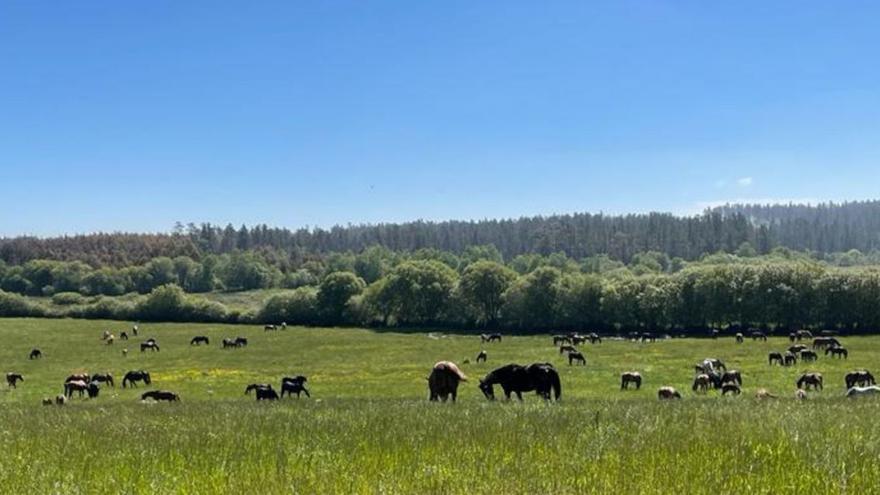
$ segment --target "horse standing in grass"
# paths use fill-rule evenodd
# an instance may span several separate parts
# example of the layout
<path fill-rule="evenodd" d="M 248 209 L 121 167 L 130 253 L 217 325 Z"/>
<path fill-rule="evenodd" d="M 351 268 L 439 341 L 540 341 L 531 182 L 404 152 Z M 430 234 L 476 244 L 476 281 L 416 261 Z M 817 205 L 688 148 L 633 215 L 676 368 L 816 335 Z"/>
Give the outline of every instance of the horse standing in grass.
<path fill-rule="evenodd" d="M 245 395 L 249 395 L 252 390 L 257 390 L 263 388 L 272 388 L 272 384 L 258 384 L 254 383 L 247 386 L 245 390 Z"/>
<path fill-rule="evenodd" d="M 554 335 L 552 341 L 553 339 L 553 345 L 555 346 L 560 344 L 571 343 L 571 338 L 565 335 Z"/>
<path fill-rule="evenodd" d="M 830 353 L 832 357 L 848 359 L 848 351 L 845 347 L 836 346 L 834 347 L 829 347 L 825 349 L 825 354 L 827 355 Z"/>
<path fill-rule="evenodd" d="M 742 386 L 742 377 L 740 371 L 736 370 L 729 370 L 722 375 L 720 380 L 722 384 L 725 383 L 735 383 L 738 385 Z"/>
<path fill-rule="evenodd" d="M 786 352 L 783 356 L 783 366 L 791 366 L 796 364 L 797 362 L 797 355 L 791 352 Z"/>
<path fill-rule="evenodd" d="M 849 372 L 845 376 L 845 382 L 847 390 L 857 385 L 864 386 L 875 385 L 876 383 L 874 376 L 868 370 L 857 370 Z"/>
<path fill-rule="evenodd" d="M 823 390 L 823 376 L 819 373 L 804 373 L 798 380 L 796 384 L 799 389 L 807 390 L 811 387 L 815 390 Z"/>
<path fill-rule="evenodd" d="M 429 392 L 429 400 L 446 402 L 448 398 L 451 398 L 452 402 L 456 401 L 459 383 L 468 379 L 456 364 L 450 361 L 440 361 L 433 366 L 431 373 L 428 378 Z"/>
<path fill-rule="evenodd" d="M 809 350 L 804 350 L 800 352 L 800 357 L 803 362 L 813 362 L 818 359 L 818 355 L 816 352 Z"/>
<path fill-rule="evenodd" d="M 640 389 L 642 381 L 642 377 L 640 373 L 633 371 L 628 372 L 621 373 L 621 390 L 628 389 L 630 383 L 635 384 L 636 390 Z"/>
<path fill-rule="evenodd" d="M 487 360 L 487 353 L 485 350 L 481 350 L 477 356 L 476 358 L 476 362 L 478 363 L 483 362 L 484 364 Z"/>
<path fill-rule="evenodd" d="M 736 343 L 740 343 L 739 344 L 743 343 L 744 339 L 744 337 L 742 333 L 736 333 L 735 338 Z"/>
<path fill-rule="evenodd" d="M 737 396 L 741 394 L 741 387 L 735 383 L 724 383 L 721 388 L 722 392 L 722 396 L 726 396 L 729 392 L 734 395 Z"/>
<path fill-rule="evenodd" d="M 155 341 L 147 341 L 140 344 L 140 348 L 141 352 L 144 352 L 148 349 L 155 352 L 160 350 L 159 346 L 158 345 Z"/>
<path fill-rule="evenodd" d="M 564 345 L 559 347 L 559 354 L 561 355 L 566 352 L 577 352 L 577 348 L 571 345 Z"/>
<path fill-rule="evenodd" d="M 207 345 L 209 345 L 210 342 L 208 337 L 206 336 L 196 336 L 191 339 L 190 344 L 191 345 L 199 345 L 203 343 Z"/>
<path fill-rule="evenodd" d="M 707 374 L 700 374 L 695 377 L 692 387 L 693 392 L 707 392 L 711 384 L 711 377 Z"/>
<path fill-rule="evenodd" d="M 551 391 L 558 401 L 561 397 L 561 385 L 558 373 L 550 363 L 535 363 L 527 366 L 523 366 L 516 364 L 510 364 L 494 370 L 485 376 L 480 382 L 479 387 L 487 399 L 495 400 L 494 385 L 497 384 L 501 386 L 508 401 L 512 393 L 516 393 L 517 399 L 522 400 L 522 392 L 534 391 L 545 400 L 551 400 Z"/>
<path fill-rule="evenodd" d="M 304 376 L 297 376 L 295 377 L 284 377 L 282 380 L 281 389 L 281 397 L 283 398 L 286 392 L 290 396 L 295 393 L 299 399 L 301 393 L 305 393 L 310 399 L 310 394 L 305 385 L 308 379 Z"/>
<path fill-rule="evenodd" d="M 136 386 L 136 382 L 141 381 L 146 385 L 151 385 L 151 378 L 149 373 L 142 370 L 136 371 L 130 371 L 126 373 L 123 379 L 122 384 L 123 388 L 126 388 L 127 384 L 134 388 Z"/>
<path fill-rule="evenodd" d="M 584 356 L 581 352 L 576 351 L 568 353 L 568 359 L 570 367 L 574 362 L 578 362 L 582 365 L 587 365 L 586 360 Z"/>
<path fill-rule="evenodd" d="M 495 342 L 493 341 L 501 342 L 502 340 L 502 335 L 499 333 L 493 333 L 491 334 L 481 334 L 481 342 L 485 343 L 488 342 Z"/>
<path fill-rule="evenodd" d="M 681 394 L 674 388 L 669 386 L 665 386 L 658 389 L 658 398 L 661 400 L 682 399 Z"/>
<path fill-rule="evenodd" d="M 25 381 L 22 375 L 18 373 L 13 373 L 11 372 L 6 374 L 6 378 L 8 386 L 13 388 L 17 388 L 17 383 L 20 381 Z"/>
<path fill-rule="evenodd" d="M 776 361 L 779 365 L 783 365 L 783 356 L 781 353 L 777 352 L 772 352 L 768 354 L 768 364 L 772 365 Z"/>
<path fill-rule="evenodd" d="M 109 373 L 95 373 L 91 378 L 91 382 L 100 383 L 108 383 L 111 387 L 115 387 L 113 376 Z"/>
<path fill-rule="evenodd" d="M 236 337 L 235 342 L 238 347 L 246 347 L 248 344 L 248 339 L 244 337 Z"/>
<path fill-rule="evenodd" d="M 29 357 L 30 360 L 37 359 L 41 359 L 43 356 L 41 350 L 37 348 L 35 348 L 30 352 Z"/>

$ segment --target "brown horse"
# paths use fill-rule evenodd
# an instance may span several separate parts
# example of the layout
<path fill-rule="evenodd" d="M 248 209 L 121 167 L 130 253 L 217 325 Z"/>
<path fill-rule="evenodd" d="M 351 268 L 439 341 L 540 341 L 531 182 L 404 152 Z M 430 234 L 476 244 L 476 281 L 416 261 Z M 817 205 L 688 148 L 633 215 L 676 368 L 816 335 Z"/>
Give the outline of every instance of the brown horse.
<path fill-rule="evenodd" d="M 681 394 L 674 388 L 669 386 L 665 386 L 658 389 L 658 399 L 662 400 L 681 399 Z"/>
<path fill-rule="evenodd" d="M 700 374 L 695 377 L 692 387 L 693 391 L 707 392 L 709 388 L 712 383 L 710 376 L 706 374 Z"/>
<path fill-rule="evenodd" d="M 635 384 L 637 391 L 640 387 L 642 382 L 642 377 L 640 373 L 633 371 L 628 372 L 621 373 L 621 390 L 628 389 L 630 383 Z"/>
<path fill-rule="evenodd" d="M 6 374 L 6 379 L 9 387 L 16 388 L 19 381 L 25 381 L 22 375 L 18 373 L 13 373 L 11 372 Z"/>
<path fill-rule="evenodd" d="M 576 361 L 582 365 L 586 365 L 586 360 L 584 356 L 581 352 L 576 351 L 568 353 L 568 358 L 570 366 Z"/>
<path fill-rule="evenodd" d="M 772 365 L 776 361 L 779 365 L 783 365 L 783 356 L 781 353 L 777 352 L 772 352 L 768 354 L 768 364 Z"/>
<path fill-rule="evenodd" d="M 441 401 L 445 402 L 451 397 L 452 402 L 456 402 L 459 383 L 468 379 L 456 364 L 450 361 L 440 361 L 434 365 L 428 379 L 430 401 Z"/>
<path fill-rule="evenodd" d="M 799 389 L 808 390 L 811 386 L 815 390 L 819 390 L 823 389 L 823 376 L 819 373 L 804 373 L 798 380 L 796 384 Z"/>

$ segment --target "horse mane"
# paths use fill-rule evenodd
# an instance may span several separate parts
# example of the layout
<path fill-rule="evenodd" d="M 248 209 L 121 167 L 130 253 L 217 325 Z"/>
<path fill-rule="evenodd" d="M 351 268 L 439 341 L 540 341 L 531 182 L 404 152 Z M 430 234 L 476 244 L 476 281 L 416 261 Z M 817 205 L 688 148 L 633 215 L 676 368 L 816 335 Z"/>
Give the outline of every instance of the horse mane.
<path fill-rule="evenodd" d="M 440 361 L 434 365 L 433 369 L 438 370 L 442 369 L 447 370 L 453 373 L 458 376 L 461 381 L 467 381 L 466 375 L 460 370 L 456 364 L 450 361 Z"/>

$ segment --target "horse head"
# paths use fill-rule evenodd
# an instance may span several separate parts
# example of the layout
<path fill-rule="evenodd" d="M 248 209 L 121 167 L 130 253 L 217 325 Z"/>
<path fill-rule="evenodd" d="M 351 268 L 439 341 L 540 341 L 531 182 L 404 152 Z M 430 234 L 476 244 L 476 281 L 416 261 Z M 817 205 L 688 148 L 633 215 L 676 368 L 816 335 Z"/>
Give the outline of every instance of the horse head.
<path fill-rule="evenodd" d="M 493 385 L 481 379 L 478 386 L 483 393 L 486 398 L 490 400 L 495 400 L 494 389 Z"/>

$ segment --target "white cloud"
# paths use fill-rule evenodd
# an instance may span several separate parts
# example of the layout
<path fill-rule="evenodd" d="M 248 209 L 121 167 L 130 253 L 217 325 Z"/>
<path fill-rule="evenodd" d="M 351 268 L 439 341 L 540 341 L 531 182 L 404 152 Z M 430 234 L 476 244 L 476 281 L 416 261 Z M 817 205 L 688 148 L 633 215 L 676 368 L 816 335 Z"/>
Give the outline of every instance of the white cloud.
<path fill-rule="evenodd" d="M 736 182 L 738 186 L 743 187 L 747 187 L 751 186 L 753 182 L 753 178 L 751 177 L 744 177 L 737 179 L 737 181 Z"/>

